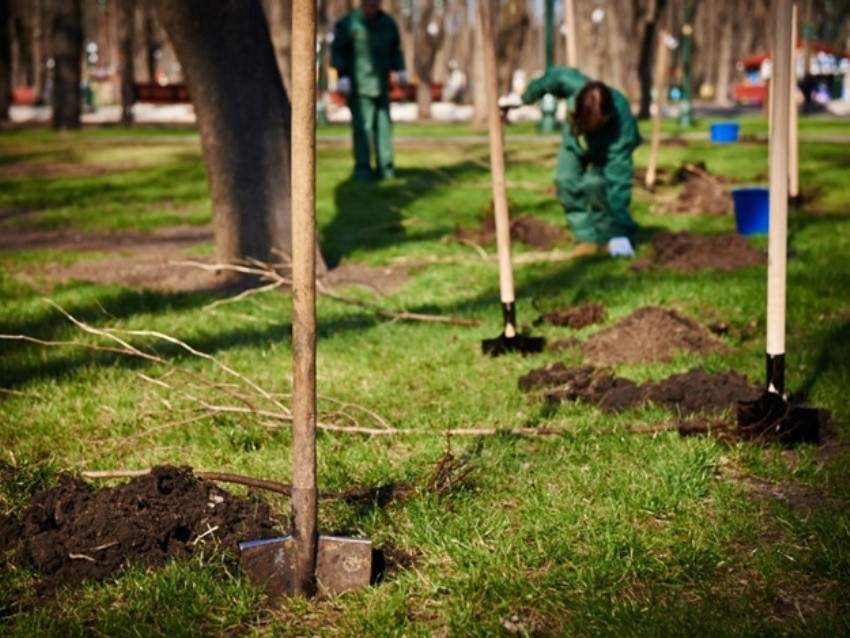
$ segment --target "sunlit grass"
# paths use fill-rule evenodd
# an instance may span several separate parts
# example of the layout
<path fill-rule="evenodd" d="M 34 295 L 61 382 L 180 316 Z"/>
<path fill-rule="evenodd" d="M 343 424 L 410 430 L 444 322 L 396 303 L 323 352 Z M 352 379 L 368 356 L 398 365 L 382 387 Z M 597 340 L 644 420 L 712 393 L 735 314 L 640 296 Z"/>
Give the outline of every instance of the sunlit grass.
<path fill-rule="evenodd" d="M 790 388 L 806 390 L 813 404 L 833 412 L 832 449 L 727 444 L 708 437 L 632 434 L 627 426 L 661 424 L 672 415 L 656 405 L 612 415 L 584 403 L 550 404 L 517 388 L 518 376 L 548 363 L 581 364 L 579 352 L 484 358 L 479 343 L 502 331 L 497 267 L 452 238 L 456 226 L 475 227 L 489 214 L 490 188 L 486 139 L 439 139 L 438 134 L 468 135 L 463 126 L 399 126 L 397 135 L 421 136 L 418 142 L 398 141 L 396 179 L 366 184 L 352 182 L 350 148 L 334 139 L 318 144 L 317 211 L 322 251 L 330 263 L 412 264 L 405 287 L 383 296 L 359 287 L 340 292 L 387 308 L 478 320 L 478 327 L 384 320 L 368 309 L 321 296 L 318 303 L 318 384 L 322 419 L 345 412 L 366 425 L 376 412 L 388 427 L 414 431 L 405 435 L 318 434 L 318 479 L 323 491 L 406 483 L 420 488 L 443 455 L 468 456 L 472 473 L 444 496 L 420 492 L 388 505 L 321 501 L 320 528 L 370 537 L 380 547 L 408 552 L 412 561 L 378 586 L 334 600 L 288 600 L 272 608 L 241 578 L 233 557 L 177 562 L 156 570 L 133 567 L 122 577 L 63 594 L 40 609 L 11 608 L 0 622 L 3 635 L 328 635 L 487 635 L 505 633 L 591 635 L 847 634 L 850 613 L 843 593 L 850 579 L 846 389 L 850 383 L 850 337 L 847 206 L 845 145 L 812 142 L 801 147 L 801 185 L 817 195 L 790 216 L 786 372 Z M 56 347 L 0 340 L 0 461 L 20 467 L 15 484 L 0 484 L 0 512 L 18 511 L 31 490 L 50 484 L 59 470 L 138 468 L 167 463 L 288 481 L 292 471 L 289 425 L 250 415 L 225 414 L 189 424 L 178 424 L 199 388 L 152 383 L 174 379 L 167 366 L 90 348 L 107 342 L 75 328 L 44 296 L 95 328 L 157 331 L 180 339 L 276 394 L 291 392 L 291 299 L 277 291 L 214 307 L 218 294 L 167 293 L 76 282 L 57 284 L 18 277 L 14 267 L 78 261 L 83 253 L 32 249 L 0 255 L 0 333 L 89 345 Z M 0 206 L 18 211 L 14 224 L 79 232 L 136 231 L 209 222 L 210 206 L 197 136 L 188 131 L 98 131 L 60 137 L 39 130 L 0 135 Z M 602 326 L 577 331 L 531 323 L 544 310 L 591 301 L 605 302 L 608 326 L 646 304 L 671 307 L 706 324 L 723 319 L 729 326 L 728 352 L 616 367 L 615 373 L 640 381 L 657 380 L 699 365 L 710 371 L 737 370 L 759 383 L 764 375 L 766 267 L 692 273 L 658 270 L 632 271 L 628 261 L 599 259 L 514 265 L 521 326 L 547 338 L 586 337 Z M 507 137 L 508 190 L 513 214 L 532 214 L 552 224 L 564 224 L 552 187 L 556 138 L 532 138 L 533 125 L 522 125 Z M 738 183 L 760 182 L 767 172 L 766 145 L 755 141 L 719 146 L 704 140 L 662 145 L 660 166 L 672 172 L 683 162 L 704 162 L 710 172 Z M 735 232 L 732 215 L 658 215 L 649 192 L 635 188 L 634 215 L 646 230 L 638 256 L 649 254 L 648 234 L 662 228 L 707 233 Z M 132 337 L 135 344 L 222 384 L 234 381 L 225 371 L 155 337 Z M 731 477 L 738 474 L 803 492 L 816 506 L 809 510 L 771 498 L 753 498 Z M 447 430 L 475 427 L 497 429 L 557 427 L 559 436 L 447 436 Z M 0 601 L 32 594 L 31 573 L 0 573 Z M 284 521 L 290 504 L 284 497 L 267 496 Z M 800 126 L 814 132 L 839 128 L 817 120 Z M 646 144 L 635 154 L 638 167 L 646 166 Z"/>

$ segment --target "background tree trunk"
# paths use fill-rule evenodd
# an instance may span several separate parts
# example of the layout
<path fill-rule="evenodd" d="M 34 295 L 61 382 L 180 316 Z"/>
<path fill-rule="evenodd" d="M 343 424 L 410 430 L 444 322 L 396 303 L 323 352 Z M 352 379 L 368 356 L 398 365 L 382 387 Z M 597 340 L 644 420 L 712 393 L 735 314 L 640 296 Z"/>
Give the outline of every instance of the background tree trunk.
<path fill-rule="evenodd" d="M 9 120 L 10 116 L 12 81 L 12 73 L 11 20 L 11 14 L 8 0 L 0 0 L 0 121 Z"/>
<path fill-rule="evenodd" d="M 119 6 L 118 24 L 120 56 L 121 104 L 121 122 L 122 126 L 130 126 L 133 121 L 133 106 L 135 99 L 135 63 L 134 59 L 135 43 L 135 16 L 136 0 L 118 0 Z"/>
<path fill-rule="evenodd" d="M 210 188 L 217 257 L 223 261 L 236 261 L 249 258 L 272 262 L 275 250 L 291 257 L 290 147 L 291 143 L 291 107 L 278 70 L 264 14 L 259 0 L 181 0 L 155 0 L 159 18 L 168 33 L 183 67 L 187 85 L 195 107 Z M 319 272 L 326 270 L 323 260 L 319 259 Z"/>
<path fill-rule="evenodd" d="M 420 120 L 430 120 L 433 97 L 434 65 L 438 51 L 442 47 L 445 36 L 442 11 L 435 11 L 435 0 L 421 0 L 419 7 L 420 11 L 418 19 L 418 24 L 414 30 L 414 71 L 418 81 L 416 98 Z"/>
<path fill-rule="evenodd" d="M 51 28 L 54 62 L 53 111 L 52 124 L 54 129 L 78 129 L 81 125 L 81 70 L 83 47 L 82 0 L 64 0 L 53 3 L 52 30 Z"/>
<path fill-rule="evenodd" d="M 471 81 L 473 113 L 470 122 L 470 127 L 475 130 L 488 130 L 488 110 L 485 69 L 482 55 L 473 55 Z M 480 20 L 474 19 L 474 42 L 473 51 L 478 52 L 482 51 L 483 35 Z"/>

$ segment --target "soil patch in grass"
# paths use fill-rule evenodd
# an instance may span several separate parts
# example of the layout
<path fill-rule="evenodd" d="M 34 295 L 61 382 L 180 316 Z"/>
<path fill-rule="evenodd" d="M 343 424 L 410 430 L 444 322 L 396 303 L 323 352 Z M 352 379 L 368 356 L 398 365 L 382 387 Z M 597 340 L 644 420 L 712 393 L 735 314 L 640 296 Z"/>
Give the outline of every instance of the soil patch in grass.
<path fill-rule="evenodd" d="M 711 333 L 695 321 L 673 310 L 654 306 L 644 306 L 615 324 L 592 335 L 582 345 L 583 353 L 589 362 L 598 365 L 612 365 L 626 363 L 642 363 L 666 361 L 679 351 L 695 354 L 702 354 L 725 348 L 724 344 L 716 339 Z"/>
<path fill-rule="evenodd" d="M 510 219 L 510 234 L 512 241 L 520 242 L 535 250 L 548 250 L 557 244 L 568 241 L 568 236 L 564 227 L 549 224 L 533 216 L 523 215 Z M 481 245 L 493 244 L 496 240 L 495 219 L 491 213 L 477 228 L 456 227 L 455 232 L 455 237 L 461 240 Z"/>
<path fill-rule="evenodd" d="M 605 308 L 603 303 L 599 302 L 588 301 L 578 306 L 560 307 L 545 312 L 533 323 L 536 325 L 547 323 L 553 325 L 572 328 L 578 330 L 590 325 L 604 321 L 605 317 Z"/>
<path fill-rule="evenodd" d="M 279 522 L 272 518 L 267 503 L 241 501 L 211 482 L 197 479 L 189 468 L 160 466 L 126 483 L 110 488 L 97 489 L 69 474 L 60 475 L 58 486 L 36 492 L 18 516 L 0 516 L 0 552 L 11 552 L 12 560 L 0 569 L 9 569 L 16 565 L 30 565 L 38 574 L 36 592 L 41 599 L 50 598 L 60 587 L 78 585 L 84 581 L 101 580 L 119 573 L 130 563 L 156 567 L 173 558 L 186 558 L 201 551 L 205 557 L 224 551 L 238 552 L 239 541 L 278 536 Z"/>
<path fill-rule="evenodd" d="M 659 172 L 657 185 L 681 185 L 681 189 L 669 194 L 661 194 L 656 197 L 657 202 L 653 209 L 656 214 L 667 214 L 684 213 L 717 215 L 731 213 L 733 209 L 733 203 L 730 191 L 730 181 L 712 174 L 707 169 L 704 163 L 688 164 L 681 165 L 672 175 Z"/>
<path fill-rule="evenodd" d="M 196 255 L 197 248 L 213 241 L 212 227 L 175 226 L 146 233 L 131 231 L 104 233 L 82 233 L 74 231 L 46 231 L 0 226 L 0 251 L 41 250 L 72 251 L 76 253 L 97 253 L 91 258 L 80 258 L 73 263 L 45 262 L 31 263 L 11 268 L 17 277 L 38 284 L 45 282 L 50 285 L 70 281 L 82 281 L 105 285 L 117 285 L 167 292 L 197 292 L 227 289 L 233 283 L 225 278 L 226 273 L 203 267 L 216 264 L 213 257 Z M 354 285 L 370 288 L 382 294 L 389 294 L 402 288 L 408 281 L 407 269 L 397 267 L 374 267 L 362 264 L 343 264 L 328 272 L 324 282 L 332 287 Z"/>
<path fill-rule="evenodd" d="M 657 233 L 651 239 L 652 252 L 650 256 L 638 260 L 630 268 L 634 271 L 647 270 L 654 267 L 662 269 L 672 269 L 690 272 L 709 269 L 730 270 L 764 264 L 767 258 L 764 252 L 755 248 L 743 237 L 735 233 L 727 233 L 711 235 L 702 235 L 690 233 L 685 231 L 677 233 L 664 230 Z"/>
<path fill-rule="evenodd" d="M 702 414 L 707 415 L 723 413 L 740 400 L 752 400 L 758 398 L 762 390 L 759 386 L 749 383 L 743 375 L 731 370 L 721 373 L 709 374 L 703 368 L 695 367 L 684 373 L 675 375 L 661 381 L 638 384 L 631 380 L 615 376 L 609 372 L 589 365 L 568 367 L 560 362 L 531 371 L 519 379 L 519 388 L 525 391 L 544 389 L 543 396 L 550 401 L 579 400 L 596 404 L 607 411 L 618 412 L 628 408 L 651 404 L 661 405 L 681 414 Z"/>

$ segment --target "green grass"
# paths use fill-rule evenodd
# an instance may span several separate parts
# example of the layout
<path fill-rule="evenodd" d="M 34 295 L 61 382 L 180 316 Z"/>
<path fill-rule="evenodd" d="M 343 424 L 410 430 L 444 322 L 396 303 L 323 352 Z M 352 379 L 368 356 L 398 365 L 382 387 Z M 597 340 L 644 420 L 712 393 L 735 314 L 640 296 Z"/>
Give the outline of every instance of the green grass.
<path fill-rule="evenodd" d="M 63 594 L 35 611 L 14 606 L 34 593 L 25 567 L 0 574 L 0 631 L 5 635 L 489 635 L 503 633 L 573 635 L 842 635 L 850 631 L 846 590 L 850 580 L 850 487 L 846 389 L 850 384 L 850 281 L 846 145 L 810 141 L 800 148 L 804 208 L 790 215 L 786 370 L 789 387 L 832 413 L 833 437 L 828 448 L 721 443 L 713 438 L 631 434 L 626 426 L 660 424 L 672 415 L 655 406 L 612 415 L 586 404 L 546 405 L 538 395 L 519 392 L 517 377 L 549 362 L 581 363 L 577 352 L 491 359 L 480 355 L 480 341 L 501 332 L 496 267 L 450 237 L 457 226 L 476 227 L 490 203 L 487 143 L 462 125 L 399 125 L 397 151 L 398 178 L 377 184 L 352 183 L 350 150 L 332 138 L 348 131 L 328 126 L 319 132 L 317 212 L 322 250 L 329 263 L 416 264 L 405 287 L 384 297 L 359 288 L 344 294 L 387 308 L 479 320 L 479 327 L 383 320 L 367 309 L 322 296 L 318 304 L 318 375 L 320 420 L 412 430 L 411 434 L 369 436 L 320 431 L 318 472 L 323 491 L 406 483 L 422 485 L 446 452 L 469 456 L 470 475 L 444 495 L 422 492 L 385 505 L 321 502 L 320 529 L 369 537 L 379 546 L 413 557 L 378 586 L 337 599 L 289 600 L 272 607 L 243 580 L 233 557 L 175 562 L 158 571 L 134 567 L 120 578 Z M 135 345 L 161 357 L 158 363 L 85 347 L 39 345 L 15 340 L 0 340 L 0 460 L 20 468 L 16 480 L 0 483 L 0 513 L 16 512 L 34 489 L 50 484 L 60 470 L 138 468 L 167 463 L 290 481 L 291 433 L 259 416 L 228 414 L 177 425 L 193 404 L 171 372 L 173 365 L 221 382 L 235 381 L 221 368 L 154 337 L 128 336 Z M 197 136 L 189 130 L 93 130 L 59 136 L 45 131 L 15 131 L 0 135 L 0 208 L 17 227 L 75 232 L 136 231 L 209 222 L 210 205 Z M 32 249 L 0 252 L 0 333 L 102 346 L 108 342 L 74 327 L 46 298 L 97 329 L 156 331 L 176 337 L 276 394 L 291 391 L 291 301 L 273 292 L 216 307 L 217 294 L 164 293 L 73 281 L 59 285 L 25 278 L 19 270 L 43 262 L 75 263 L 83 253 Z M 551 339 L 592 334 L 530 322 L 545 310 L 592 300 L 606 303 L 608 325 L 646 304 L 670 306 L 706 324 L 723 319 L 729 325 L 728 352 L 615 369 L 634 380 L 657 380 L 699 364 L 710 371 L 737 370 L 758 382 L 764 374 L 765 268 L 691 273 L 631 270 L 627 261 L 600 259 L 515 265 L 519 320 L 526 328 Z M 511 212 L 564 223 L 551 188 L 555 148 L 552 136 L 534 139 L 532 124 L 508 128 L 507 159 Z M 661 168 L 702 160 L 711 172 L 745 184 L 765 181 L 767 147 L 755 139 L 721 147 L 694 139 L 662 147 Z M 635 188 L 633 209 L 644 230 L 638 252 L 648 254 L 648 236 L 660 229 L 709 233 L 733 232 L 732 215 L 657 215 L 648 192 Z M 563 434 L 539 437 L 443 435 L 448 429 L 558 427 Z M 753 498 L 735 475 L 779 486 L 804 500 Z M 847 135 L 850 122 L 802 118 L 802 131 Z M 755 135 L 765 132 L 762 119 L 748 115 L 743 129 Z M 271 495 L 267 498 L 285 520 L 289 500 Z M 646 166 L 646 144 L 636 152 L 636 164 Z M 223 402 L 223 395 L 210 389 L 204 399 Z M 456 260 L 421 265 L 433 257 Z"/>

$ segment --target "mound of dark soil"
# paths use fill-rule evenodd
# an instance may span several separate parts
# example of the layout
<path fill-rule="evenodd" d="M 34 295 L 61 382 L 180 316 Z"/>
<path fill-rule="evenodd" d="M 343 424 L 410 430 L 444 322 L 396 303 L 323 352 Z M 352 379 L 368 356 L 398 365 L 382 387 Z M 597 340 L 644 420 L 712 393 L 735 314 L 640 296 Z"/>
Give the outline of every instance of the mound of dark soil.
<path fill-rule="evenodd" d="M 583 344 L 584 355 L 589 361 L 598 365 L 610 365 L 624 363 L 640 363 L 666 361 L 678 351 L 700 354 L 726 347 L 698 323 L 672 310 L 646 305 L 612 326 L 589 337 Z"/>
<path fill-rule="evenodd" d="M 12 551 L 12 564 L 30 564 L 40 574 L 37 589 L 40 596 L 49 597 L 61 586 L 78 584 L 88 580 L 100 580 L 118 573 L 131 563 L 152 566 L 161 565 L 171 558 L 187 557 L 203 548 L 207 556 L 210 549 L 237 552 L 240 541 L 279 535 L 267 504 L 242 502 L 210 482 L 197 479 L 189 468 L 161 466 L 123 485 L 96 490 L 78 478 L 68 474 L 61 475 L 56 487 L 37 492 L 18 517 L 0 517 L 0 552 Z"/>
<path fill-rule="evenodd" d="M 568 368 L 562 364 L 558 363 L 534 370 L 519 379 L 519 386 L 524 392 L 545 387 L 544 397 L 549 401 L 580 400 L 597 404 L 604 409 L 613 412 L 647 404 L 661 405 L 680 414 L 714 414 L 721 413 L 734 407 L 736 402 L 754 400 L 762 393 L 760 388 L 735 371 L 711 374 L 698 367 L 658 382 L 636 383 L 590 366 Z"/>
<path fill-rule="evenodd" d="M 566 241 L 567 237 L 565 229 L 559 226 L 554 226 L 532 216 L 520 216 L 510 219 L 510 234 L 512 241 L 517 241 L 537 250 L 546 250 L 558 243 Z M 455 236 L 460 239 L 470 241 L 480 245 L 490 244 L 496 242 L 495 225 L 495 219 L 491 214 L 479 227 L 472 229 L 460 227 L 455 228 Z"/>
<path fill-rule="evenodd" d="M 660 202 L 653 210 L 658 214 L 687 213 L 712 214 L 718 215 L 730 213 L 733 209 L 733 203 L 727 183 L 722 179 L 711 174 L 702 163 L 696 164 L 683 164 L 673 175 L 672 183 L 683 185 L 674 199 Z"/>
<path fill-rule="evenodd" d="M 605 317 L 604 303 L 588 301 L 581 305 L 553 309 L 542 314 L 534 323 L 536 325 L 544 323 L 572 328 L 577 330 L 592 324 L 598 323 L 604 321 Z"/>
<path fill-rule="evenodd" d="M 673 233 L 665 230 L 655 234 L 651 239 L 652 255 L 636 262 L 630 268 L 635 271 L 645 270 L 654 267 L 665 269 L 674 269 L 688 272 L 708 269 L 727 270 L 749 267 L 765 263 L 766 257 L 763 252 L 752 247 L 746 239 L 736 233 L 727 233 L 715 235 L 699 235 L 686 232 Z"/>

